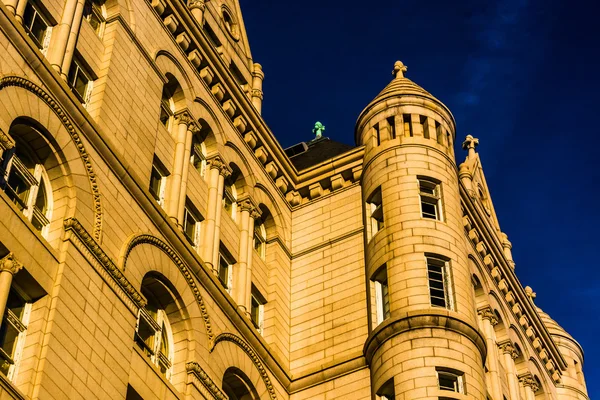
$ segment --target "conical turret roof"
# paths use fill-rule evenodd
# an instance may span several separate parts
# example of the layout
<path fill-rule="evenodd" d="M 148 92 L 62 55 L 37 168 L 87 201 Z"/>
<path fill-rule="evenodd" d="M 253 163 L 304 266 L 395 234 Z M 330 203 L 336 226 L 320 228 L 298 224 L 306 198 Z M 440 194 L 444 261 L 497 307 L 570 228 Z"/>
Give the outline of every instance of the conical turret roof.
<path fill-rule="evenodd" d="M 556 335 L 565 336 L 573 340 L 575 339 L 566 331 L 554 320 L 545 312 L 540 308 L 536 306 L 536 310 L 540 318 L 548 330 L 551 335 Z"/>

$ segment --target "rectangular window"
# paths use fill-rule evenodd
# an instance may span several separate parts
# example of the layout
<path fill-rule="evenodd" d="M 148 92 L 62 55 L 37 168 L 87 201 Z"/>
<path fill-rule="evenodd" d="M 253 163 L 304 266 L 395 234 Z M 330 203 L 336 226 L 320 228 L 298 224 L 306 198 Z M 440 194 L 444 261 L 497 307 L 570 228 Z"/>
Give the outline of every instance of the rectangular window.
<path fill-rule="evenodd" d="M 405 114 L 403 115 L 404 135 L 407 137 L 413 137 L 413 129 L 411 115 L 409 114 Z"/>
<path fill-rule="evenodd" d="M 382 201 L 381 187 L 378 187 L 370 196 L 367 201 L 367 210 L 369 218 L 371 234 L 370 236 L 372 237 L 385 226 L 384 225 L 383 206 Z"/>
<path fill-rule="evenodd" d="M 264 316 L 264 308 L 266 301 L 259 291 L 252 285 L 251 302 L 251 307 L 250 314 L 253 324 L 260 334 L 264 333 L 263 332 Z"/>
<path fill-rule="evenodd" d="M 423 135 L 425 139 L 429 139 L 430 137 L 429 129 L 428 118 L 424 116 L 420 116 L 420 123 L 422 127 L 423 131 Z"/>
<path fill-rule="evenodd" d="M 2 321 L 2 325 L 0 329 L 0 372 L 6 376 L 9 380 L 13 380 L 16 375 L 23 350 L 25 342 L 25 338 L 31 310 L 31 303 L 27 302 L 14 288 L 11 288 L 8 296 L 5 314 Z"/>
<path fill-rule="evenodd" d="M 94 2 L 90 0 L 86 0 L 85 3 L 83 13 L 83 19 L 87 20 L 90 24 L 90 25 L 98 36 L 102 36 L 105 19 L 103 15 L 101 6 Z"/>
<path fill-rule="evenodd" d="M 389 289 L 387 275 L 387 270 L 385 266 L 383 266 L 377 272 L 372 279 L 374 283 L 375 291 L 375 301 L 377 324 L 383 323 L 382 322 L 391 316 L 390 308 Z"/>
<path fill-rule="evenodd" d="M 431 257 L 427 256 L 426 260 L 428 271 L 428 276 L 431 304 L 433 307 L 441 307 L 452 310 L 454 309 L 452 286 L 449 262 L 435 257 Z"/>
<path fill-rule="evenodd" d="M 162 99 L 161 102 L 160 114 L 159 119 L 162 125 L 164 125 L 168 130 L 170 127 L 170 123 L 173 117 L 173 113 L 171 109 L 171 106 L 168 99 Z"/>
<path fill-rule="evenodd" d="M 196 134 L 194 136 L 192 141 L 191 156 L 190 162 L 199 173 L 203 178 L 206 171 L 207 163 L 206 156 L 206 152 L 204 143 L 200 141 Z"/>
<path fill-rule="evenodd" d="M 381 387 L 377 392 L 376 394 L 377 400 L 394 400 L 395 398 L 395 390 L 393 377 L 384 384 Z"/>
<path fill-rule="evenodd" d="M 458 393 L 465 394 L 464 385 L 464 375 L 462 372 L 454 370 L 442 368 L 435 368 L 438 376 L 439 389 Z"/>
<path fill-rule="evenodd" d="M 167 175 L 166 171 L 160 162 L 155 158 L 152 167 L 150 178 L 149 190 L 154 199 L 162 206 L 164 203 L 165 191 Z"/>
<path fill-rule="evenodd" d="M 34 6 L 31 2 L 27 2 L 24 12 L 23 19 L 23 26 L 28 34 L 33 40 L 41 51 L 45 54 L 47 50 L 50 41 L 51 29 L 50 25 L 47 21 L 41 14 L 36 6 Z"/>
<path fill-rule="evenodd" d="M 93 81 L 90 74 L 83 69 L 81 62 L 75 59 L 73 59 L 69 72 L 67 83 L 71 88 L 72 91 L 84 105 L 88 103 L 90 99 L 93 85 Z"/>
<path fill-rule="evenodd" d="M 220 260 L 219 264 L 218 277 L 221 283 L 225 288 L 227 292 L 231 294 L 232 288 L 232 264 L 227 257 L 220 253 Z"/>
<path fill-rule="evenodd" d="M 389 124 L 390 139 L 395 139 L 397 134 L 396 135 L 396 130 L 395 117 L 389 117 L 388 119 L 387 117 L 388 126 Z"/>
<path fill-rule="evenodd" d="M 235 188 L 232 186 L 225 186 L 223 196 L 223 207 L 228 215 L 234 220 L 236 219 L 236 197 L 234 193 Z"/>
<path fill-rule="evenodd" d="M 438 220 L 442 220 L 441 205 L 441 193 L 440 184 L 428 178 L 418 178 L 422 215 L 421 217 Z"/>
<path fill-rule="evenodd" d="M 190 243 L 196 249 L 200 243 L 200 229 L 201 219 L 198 214 L 198 213 L 192 210 L 191 206 L 187 205 L 184 209 L 183 230 L 186 237 Z"/>

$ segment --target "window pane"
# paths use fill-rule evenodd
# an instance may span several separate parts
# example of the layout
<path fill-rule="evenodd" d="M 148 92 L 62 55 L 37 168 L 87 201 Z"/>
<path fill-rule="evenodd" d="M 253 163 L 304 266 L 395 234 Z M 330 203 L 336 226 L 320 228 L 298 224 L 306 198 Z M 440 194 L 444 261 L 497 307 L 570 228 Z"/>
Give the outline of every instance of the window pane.
<path fill-rule="evenodd" d="M 14 351 L 20 331 L 8 321 L 9 320 L 5 317 L 2 322 L 2 326 L 0 329 L 0 346 L 5 353 L 8 357 L 12 358 L 14 354 Z"/>
<path fill-rule="evenodd" d="M 424 218 L 438 219 L 437 218 L 437 209 L 436 205 L 435 205 L 422 201 L 421 206 L 422 204 L 422 214 Z"/>
<path fill-rule="evenodd" d="M 184 230 L 185 233 L 188 239 L 193 242 L 195 239 L 196 221 L 192 214 L 186 209 L 185 211 Z"/>
<path fill-rule="evenodd" d="M 227 288 L 228 288 L 228 283 L 229 265 L 226 260 L 222 257 L 220 259 L 219 273 L 218 275 L 219 279 L 223 285 Z"/>
<path fill-rule="evenodd" d="M 136 336 L 136 342 L 147 354 L 152 355 L 153 353 L 154 343 L 155 331 L 151 325 L 142 317 L 140 317 L 138 325 L 138 330 Z"/>
<path fill-rule="evenodd" d="M 89 80 L 82 71 L 78 68 L 79 72 L 77 73 L 75 81 L 73 84 L 73 89 L 80 95 L 82 99 L 85 99 L 86 92 L 88 83 L 89 83 Z"/>
<path fill-rule="evenodd" d="M 27 202 L 30 186 L 21 175 L 21 174 L 17 172 L 15 168 L 12 168 L 9 174 L 8 181 L 8 189 L 7 193 L 9 197 L 16 204 L 23 210 Z"/>
<path fill-rule="evenodd" d="M 31 34 L 37 41 L 39 46 L 41 47 L 44 41 L 45 34 L 48 27 L 44 21 L 40 17 L 36 11 L 31 27 L 31 31 L 30 29 Z"/>
<path fill-rule="evenodd" d="M 256 328 L 258 328 L 260 323 L 259 318 L 259 309 L 260 305 L 258 301 L 252 296 L 251 301 L 251 319 Z"/>
<path fill-rule="evenodd" d="M 158 170 L 153 166 L 151 173 L 150 182 L 150 186 L 149 188 L 151 193 L 155 199 L 155 200 L 159 201 L 160 199 L 160 193 L 162 178 L 162 176 Z"/>
<path fill-rule="evenodd" d="M 458 388 L 457 383 L 458 377 L 450 374 L 440 373 L 439 374 L 439 386 L 441 390 L 447 390 L 457 392 Z"/>

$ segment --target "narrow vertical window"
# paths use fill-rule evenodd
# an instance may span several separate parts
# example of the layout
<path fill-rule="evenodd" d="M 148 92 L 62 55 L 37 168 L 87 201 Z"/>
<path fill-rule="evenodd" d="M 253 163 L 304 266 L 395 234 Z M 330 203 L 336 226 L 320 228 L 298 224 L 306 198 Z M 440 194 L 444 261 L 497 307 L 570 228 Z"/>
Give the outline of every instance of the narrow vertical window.
<path fill-rule="evenodd" d="M 436 368 L 436 373 L 437 371 L 439 389 L 442 390 L 465 394 L 464 379 L 464 374 L 461 372 L 456 370 L 444 368 Z"/>
<path fill-rule="evenodd" d="M 152 166 L 150 178 L 149 190 L 153 198 L 157 201 L 160 206 L 164 205 L 165 191 L 167 175 L 168 175 L 166 171 L 160 162 L 155 158 Z"/>
<path fill-rule="evenodd" d="M 266 300 L 254 286 L 252 286 L 251 301 L 251 307 L 250 314 L 251 320 L 253 324 L 260 334 L 264 333 L 263 332 L 264 324 L 264 309 L 266 302 Z"/>
<path fill-rule="evenodd" d="M 13 381 L 16 376 L 24 347 L 28 323 L 31 310 L 31 303 L 26 302 L 24 298 L 18 294 L 14 288 L 11 288 L 8 296 L 5 314 L 2 321 L 2 325 L 0 329 L 0 372 L 6 376 L 9 380 Z"/>
<path fill-rule="evenodd" d="M 265 259 L 266 253 L 266 230 L 263 223 L 261 221 L 257 220 L 255 224 L 254 233 L 253 244 L 254 250 L 260 255 L 261 259 Z"/>
<path fill-rule="evenodd" d="M 423 131 L 423 135 L 425 139 L 429 139 L 430 137 L 429 126 L 428 122 L 428 118 L 424 116 L 420 116 L 420 123 L 422 126 Z"/>
<path fill-rule="evenodd" d="M 374 283 L 375 295 L 376 321 L 378 325 L 391 316 L 390 307 L 389 290 L 386 266 L 382 266 L 375 274 L 372 279 Z"/>
<path fill-rule="evenodd" d="M 418 180 L 422 214 L 422 217 L 431 219 L 442 220 L 441 205 L 441 191 L 439 183 L 429 178 L 419 178 Z"/>
<path fill-rule="evenodd" d="M 172 334 L 168 318 L 164 310 L 158 307 L 154 304 L 150 304 L 145 308 L 141 308 L 138 315 L 135 337 L 135 341 L 144 352 L 168 379 L 170 378 L 173 357 L 172 340 Z"/>
<path fill-rule="evenodd" d="M 443 145 L 444 143 L 444 130 L 440 123 L 436 121 L 435 123 L 436 137 L 438 144 Z"/>
<path fill-rule="evenodd" d="M 380 387 L 380 389 L 376 392 L 377 400 L 395 400 L 395 391 L 394 382 L 393 378 L 391 379 L 390 379 Z"/>
<path fill-rule="evenodd" d="M 45 54 L 49 44 L 51 32 L 51 27 L 47 20 L 42 16 L 37 7 L 28 1 L 25 8 L 23 18 L 23 25 L 27 33 L 33 40 L 41 51 Z"/>
<path fill-rule="evenodd" d="M 436 257 L 428 256 L 426 257 L 431 305 L 435 307 L 440 307 L 453 310 L 454 306 L 452 286 L 449 262 L 445 260 Z"/>
<path fill-rule="evenodd" d="M 91 97 L 93 82 L 91 75 L 82 66 L 81 62 L 74 58 L 70 68 L 67 82 L 73 92 L 84 105 L 88 104 Z"/>
<path fill-rule="evenodd" d="M 390 137 L 391 139 L 395 139 L 397 135 L 396 130 L 395 116 L 394 118 L 393 116 L 388 118 L 387 117 L 387 121 L 389 126 Z"/>
<path fill-rule="evenodd" d="M 186 237 L 192 246 L 197 249 L 200 243 L 200 235 L 201 219 L 198 213 L 189 204 L 185 206 L 184 211 L 183 230 Z"/>
<path fill-rule="evenodd" d="M 221 253 L 220 256 L 218 275 L 219 280 L 225 288 L 230 295 L 232 291 L 232 263 L 225 255 Z"/>
<path fill-rule="evenodd" d="M 378 187 L 369 197 L 367 201 L 367 211 L 370 225 L 371 237 L 372 237 L 384 227 L 384 220 L 382 198 L 381 187 Z"/>
<path fill-rule="evenodd" d="M 228 215 L 234 220 L 236 219 L 237 203 L 237 194 L 236 189 L 234 184 L 230 183 L 231 184 L 226 185 L 224 189 L 223 198 L 223 207 Z"/>
<path fill-rule="evenodd" d="M 376 141 L 376 146 L 379 146 L 381 143 L 381 137 L 380 126 L 378 122 L 377 124 L 375 124 L 373 128 Z"/>
<path fill-rule="evenodd" d="M 404 114 L 403 117 L 404 135 L 407 137 L 413 137 L 413 129 L 411 115 L 409 114 Z"/>
<path fill-rule="evenodd" d="M 204 143 L 198 136 L 199 135 L 194 135 L 192 140 L 191 157 L 190 162 L 194 167 L 200 174 L 200 176 L 204 177 L 206 172 L 207 164 L 206 151 L 206 147 Z"/>

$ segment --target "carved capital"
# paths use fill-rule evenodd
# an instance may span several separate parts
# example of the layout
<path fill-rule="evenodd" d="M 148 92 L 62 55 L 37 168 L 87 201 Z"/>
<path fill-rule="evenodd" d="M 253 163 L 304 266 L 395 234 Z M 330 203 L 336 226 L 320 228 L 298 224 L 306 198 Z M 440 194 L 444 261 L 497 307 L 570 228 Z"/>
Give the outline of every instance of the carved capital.
<path fill-rule="evenodd" d="M 2 130 L 0 128 L 0 150 L 9 150 L 14 147 L 15 143 L 13 139 Z"/>
<path fill-rule="evenodd" d="M 201 10 L 202 11 L 206 10 L 205 9 L 205 0 L 189 0 L 188 3 L 188 7 L 190 10 L 196 8 Z"/>
<path fill-rule="evenodd" d="M 0 272 L 8 272 L 13 275 L 20 271 L 24 265 L 17 260 L 12 252 L 11 252 L 0 260 Z"/>
<path fill-rule="evenodd" d="M 491 325 L 494 326 L 498 324 L 498 318 L 497 318 L 495 313 L 489 305 L 478 310 L 478 314 L 482 319 L 483 320 L 489 320 Z"/>
<path fill-rule="evenodd" d="M 510 355 L 513 360 L 519 357 L 519 352 L 510 340 L 508 340 L 498 343 L 499 349 L 505 354 L 510 354 Z"/>
<path fill-rule="evenodd" d="M 218 173 L 226 178 L 228 178 L 231 174 L 232 172 L 230 167 L 227 164 L 219 155 L 215 155 L 207 160 L 208 167 L 211 169 L 216 169 L 220 172 Z"/>
<path fill-rule="evenodd" d="M 185 110 L 178 113 L 175 116 L 177 125 L 181 125 L 183 124 L 188 126 L 189 127 L 194 121 L 194 120 L 187 110 Z"/>
<path fill-rule="evenodd" d="M 262 101 L 264 97 L 263 91 L 259 89 L 252 89 L 251 94 L 253 98 L 260 98 Z"/>
<path fill-rule="evenodd" d="M 539 385 L 535 378 L 534 377 L 530 372 L 528 372 L 518 376 L 519 381 L 523 387 L 530 387 L 531 389 L 534 393 L 538 391 L 539 389 Z"/>

